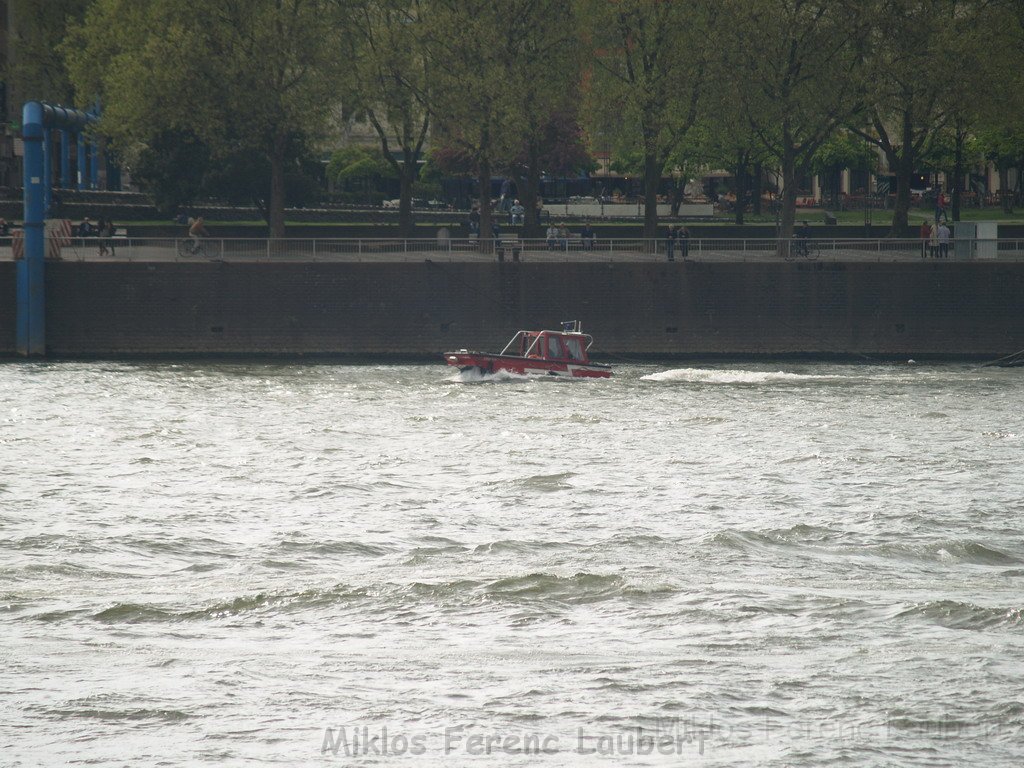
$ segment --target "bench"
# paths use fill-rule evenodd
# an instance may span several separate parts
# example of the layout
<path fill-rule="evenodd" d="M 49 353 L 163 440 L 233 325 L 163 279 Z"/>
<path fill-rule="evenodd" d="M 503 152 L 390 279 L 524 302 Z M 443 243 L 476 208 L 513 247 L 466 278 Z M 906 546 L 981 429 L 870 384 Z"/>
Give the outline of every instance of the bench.
<path fill-rule="evenodd" d="M 518 262 L 520 259 L 520 254 L 523 248 L 522 241 L 517 237 L 500 237 L 495 246 L 495 250 L 499 262 L 503 262 L 506 254 L 511 255 L 513 261 Z"/>

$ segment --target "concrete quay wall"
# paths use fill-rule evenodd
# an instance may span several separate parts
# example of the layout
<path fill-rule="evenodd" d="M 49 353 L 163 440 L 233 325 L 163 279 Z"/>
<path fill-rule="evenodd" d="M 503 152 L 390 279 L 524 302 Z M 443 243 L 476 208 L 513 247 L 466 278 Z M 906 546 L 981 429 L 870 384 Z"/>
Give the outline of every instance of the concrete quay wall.
<path fill-rule="evenodd" d="M 948 262 L 906 263 L 424 263 L 128 263 L 60 262 L 47 264 L 47 350 L 51 356 L 264 355 L 434 356 L 453 347 L 496 351 L 519 328 L 556 327 L 560 320 L 580 319 L 595 339 L 594 352 L 618 355 L 759 355 L 1002 356 L 1024 348 L 1024 263 Z M 0 326 L 0 354 L 14 354 L 14 263 L 0 264 Z"/>

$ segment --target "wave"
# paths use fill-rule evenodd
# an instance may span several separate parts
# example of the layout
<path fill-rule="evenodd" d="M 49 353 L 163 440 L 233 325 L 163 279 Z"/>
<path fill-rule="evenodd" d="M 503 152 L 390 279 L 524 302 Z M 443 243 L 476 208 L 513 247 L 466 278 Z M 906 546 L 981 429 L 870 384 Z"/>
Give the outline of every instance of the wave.
<path fill-rule="evenodd" d="M 736 384 L 755 385 L 771 383 L 796 383 L 820 381 L 848 378 L 836 375 L 818 375 L 798 374 L 781 371 L 772 372 L 739 370 L 682 368 L 660 372 L 643 376 L 640 380 L 658 382 L 671 382 L 713 384 Z"/>
<path fill-rule="evenodd" d="M 949 540 L 920 545 L 883 545 L 875 549 L 882 554 L 894 554 L 912 559 L 931 560 L 945 562 L 1001 566 L 1020 564 L 1023 560 L 993 547 L 984 545 L 972 540 Z"/>
<path fill-rule="evenodd" d="M 799 524 L 789 528 L 761 531 L 727 530 L 715 533 L 709 541 L 716 546 L 743 551 L 764 550 L 781 547 L 804 548 L 809 552 L 835 556 L 875 557 L 908 561 L 950 563 L 1004 567 L 1024 562 L 1020 557 L 972 540 L 942 540 L 916 543 L 903 541 L 866 545 L 854 540 L 854 534 L 810 525 Z"/>
<path fill-rule="evenodd" d="M 370 557 L 379 557 L 395 552 L 393 548 L 383 545 L 341 540 L 329 541 L 300 540 L 287 539 L 278 543 L 273 549 L 285 553 L 301 553 L 305 552 L 318 555 L 348 555 Z"/>
<path fill-rule="evenodd" d="M 847 534 L 825 528 L 803 524 L 798 524 L 788 528 L 759 531 L 727 530 L 716 533 L 711 538 L 711 543 L 727 548 L 743 550 L 753 548 L 760 548 L 783 545 L 820 544 L 840 538 Z"/>
<path fill-rule="evenodd" d="M 982 607 L 968 603 L 946 600 L 918 604 L 897 613 L 896 619 L 919 620 L 948 628 L 979 631 L 1000 628 L 1018 628 L 1024 626 L 1024 608 Z"/>
<path fill-rule="evenodd" d="M 54 622 L 84 618 L 108 624 L 203 622 L 242 616 L 300 612 L 305 610 L 349 607 L 354 610 L 365 610 L 368 602 L 384 618 L 390 613 L 404 613 L 421 604 L 461 611 L 493 603 L 526 604 L 539 611 L 565 604 L 579 604 L 621 599 L 631 600 L 657 598 L 676 594 L 676 588 L 669 585 L 638 585 L 620 576 L 579 572 L 569 577 L 545 572 L 488 580 L 467 579 L 435 582 L 389 583 L 357 587 L 341 585 L 326 589 L 312 589 L 299 592 L 262 593 L 246 595 L 192 609 L 167 605 L 117 603 L 98 610 L 81 608 L 49 612 L 28 617 L 37 621 Z"/>
<path fill-rule="evenodd" d="M 191 718 L 188 714 L 179 710 L 139 708 L 131 709 L 97 709 L 86 707 L 79 708 L 65 708 L 48 710 L 48 713 L 63 719 L 83 718 L 107 721 L 157 721 L 167 723 L 179 722 Z"/>
<path fill-rule="evenodd" d="M 575 545 L 556 541 L 497 540 L 476 546 L 473 550 L 475 554 L 501 554 L 505 553 L 516 554 L 525 554 L 556 549 L 570 548 Z"/>
<path fill-rule="evenodd" d="M 560 473 L 531 475 L 514 479 L 510 484 L 524 490 L 535 490 L 545 492 L 554 492 L 574 488 L 570 480 L 577 475 L 573 472 L 568 471 Z"/>

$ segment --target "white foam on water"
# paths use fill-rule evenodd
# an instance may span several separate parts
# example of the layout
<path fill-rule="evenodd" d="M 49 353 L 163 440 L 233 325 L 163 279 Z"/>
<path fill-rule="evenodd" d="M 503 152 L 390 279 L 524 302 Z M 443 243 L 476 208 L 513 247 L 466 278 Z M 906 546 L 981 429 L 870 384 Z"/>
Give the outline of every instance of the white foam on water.
<path fill-rule="evenodd" d="M 806 375 L 776 371 L 772 372 L 760 371 L 682 368 L 655 373 L 641 377 L 644 381 L 725 384 L 761 384 L 777 382 L 802 382 L 840 378 L 832 375 Z"/>
<path fill-rule="evenodd" d="M 484 373 L 478 368 L 472 367 L 456 372 L 449 380 L 455 383 L 496 383 L 513 381 L 518 382 L 528 381 L 534 378 L 526 375 L 522 375 L 506 371 L 499 371 L 492 373 Z"/>

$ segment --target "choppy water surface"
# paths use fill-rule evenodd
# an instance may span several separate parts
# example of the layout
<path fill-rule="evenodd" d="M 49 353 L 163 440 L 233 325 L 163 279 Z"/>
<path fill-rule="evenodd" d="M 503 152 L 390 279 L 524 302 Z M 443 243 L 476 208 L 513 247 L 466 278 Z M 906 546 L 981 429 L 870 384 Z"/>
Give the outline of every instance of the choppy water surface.
<path fill-rule="evenodd" d="M 755 364 L 621 366 L 610 382 L 463 381 L 443 366 L 67 363 L 0 365 L 0 765 L 213 763 L 433 765 L 824 765 L 1019 766 L 1024 756 L 1024 479 L 1024 371 L 938 366 Z"/>

